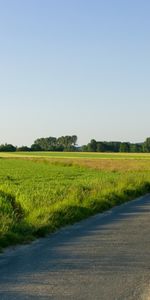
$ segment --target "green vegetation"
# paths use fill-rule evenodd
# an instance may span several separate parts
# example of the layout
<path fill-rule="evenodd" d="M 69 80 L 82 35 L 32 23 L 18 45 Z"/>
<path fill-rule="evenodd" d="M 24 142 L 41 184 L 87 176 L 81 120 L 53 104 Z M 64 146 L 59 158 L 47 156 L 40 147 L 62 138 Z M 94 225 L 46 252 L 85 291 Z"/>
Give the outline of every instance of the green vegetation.
<path fill-rule="evenodd" d="M 105 142 L 99 141 L 97 141 L 93 139 L 88 144 L 81 147 L 82 152 L 83 151 L 92 152 L 114 152 L 135 153 L 146 152 L 150 152 L 150 138 L 147 138 L 144 143 L 137 143 L 121 142 L 117 142 L 113 141 L 111 142 L 103 141 Z"/>
<path fill-rule="evenodd" d="M 101 212 L 114 206 L 146 193 L 150 191 L 150 164 L 149 160 L 124 160 L 80 159 L 67 160 L 65 159 L 41 159 L 28 157 L 28 159 L 4 158 L 0 158 L 0 247 L 2 248 L 15 243 L 25 242 L 54 231 L 63 226 L 73 223 L 96 213 Z M 97 169 L 98 161 L 100 167 Z"/>
<path fill-rule="evenodd" d="M 34 157 L 41 158 L 58 158 L 65 159 L 63 158 L 69 159 L 67 158 L 74 159 L 84 159 L 82 158 L 91 159 L 145 159 L 150 159 L 150 153 L 108 153 L 88 152 L 56 152 L 48 151 L 50 152 L 45 151 L 27 152 L 22 152 L 16 151 L 18 152 L 0 152 L 0 157 L 26 157 L 30 158 Z"/>
<path fill-rule="evenodd" d="M 72 152 L 101 152 L 112 153 L 110 152 L 116 153 L 120 152 L 121 153 L 150 153 L 150 137 L 146 139 L 144 143 L 138 143 L 120 142 L 110 141 L 112 142 L 102 141 L 97 141 L 93 139 L 86 145 L 85 145 L 78 147 L 77 144 L 77 136 L 75 135 L 71 136 L 67 135 L 68 136 L 62 136 L 57 138 L 53 137 L 39 138 L 35 140 L 31 147 L 24 146 L 20 147 L 17 147 L 10 144 L 5 144 L 0 145 L 0 152 L 13 152 L 18 151 L 23 152 L 46 151 L 50 151 L 67 152 L 71 151 Z"/>

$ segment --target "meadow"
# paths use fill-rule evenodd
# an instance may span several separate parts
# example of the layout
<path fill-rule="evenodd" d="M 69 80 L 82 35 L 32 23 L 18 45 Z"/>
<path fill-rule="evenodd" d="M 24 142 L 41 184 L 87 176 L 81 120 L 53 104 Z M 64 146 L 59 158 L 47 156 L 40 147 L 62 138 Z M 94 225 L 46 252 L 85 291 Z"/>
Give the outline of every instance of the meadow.
<path fill-rule="evenodd" d="M 52 232 L 63 226 L 73 223 L 96 213 L 98 213 L 147 193 L 150 192 L 150 158 L 149 154 L 124 154 L 66 153 L 16 153 L 10 154 L 4 153 L 0 153 L 0 248 L 29 241 Z"/>
<path fill-rule="evenodd" d="M 97 158 L 106 159 L 145 159 L 150 159 L 150 153 L 111 153 L 87 152 L 50 152 L 43 151 L 39 152 L 10 152 L 4 153 L 6 152 L 0 152 L 0 157 L 36 157 L 41 158 L 45 157 L 50 158 L 80 158 L 78 159 L 86 158 L 99 159 Z"/>

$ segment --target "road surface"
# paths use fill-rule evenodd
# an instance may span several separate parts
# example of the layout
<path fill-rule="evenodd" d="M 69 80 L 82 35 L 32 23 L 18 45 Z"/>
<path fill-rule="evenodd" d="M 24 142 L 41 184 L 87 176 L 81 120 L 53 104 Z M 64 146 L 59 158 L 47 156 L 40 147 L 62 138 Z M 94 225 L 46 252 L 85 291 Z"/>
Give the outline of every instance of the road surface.
<path fill-rule="evenodd" d="M 79 300 L 83 299 L 92 300 L 104 300 L 142 299 L 146 300 L 150 299 L 150 195 L 138 199 L 112 209 L 106 213 L 97 215 L 72 226 L 67 227 L 52 235 L 46 238 L 40 239 L 29 245 L 20 246 L 15 249 L 8 249 L 0 255 L 0 300 L 7 299 L 59 299 L 63 300 L 72 299 Z"/>

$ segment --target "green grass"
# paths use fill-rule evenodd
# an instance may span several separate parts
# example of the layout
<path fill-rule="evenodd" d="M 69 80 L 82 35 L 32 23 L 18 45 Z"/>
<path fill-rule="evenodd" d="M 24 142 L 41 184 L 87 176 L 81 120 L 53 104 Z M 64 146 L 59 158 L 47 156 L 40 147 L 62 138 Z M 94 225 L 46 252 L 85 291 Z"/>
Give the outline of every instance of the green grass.
<path fill-rule="evenodd" d="M 114 206 L 146 193 L 150 191 L 150 172 L 148 167 L 149 161 L 146 161 L 144 167 L 140 170 L 124 170 L 123 166 L 121 170 L 99 170 L 71 163 L 50 161 L 46 160 L 35 160 L 11 158 L 0 158 L 0 248 L 10 245 L 28 241 L 52 232 L 61 227 L 73 223 L 96 213 L 101 212 Z"/>
<path fill-rule="evenodd" d="M 150 153 L 107 153 L 83 152 L 14 152 L 4 153 L 0 152 L 0 157 L 36 157 L 41 158 L 45 157 L 52 158 L 91 158 L 110 159 L 141 159 L 145 158 L 146 159 L 150 159 Z"/>

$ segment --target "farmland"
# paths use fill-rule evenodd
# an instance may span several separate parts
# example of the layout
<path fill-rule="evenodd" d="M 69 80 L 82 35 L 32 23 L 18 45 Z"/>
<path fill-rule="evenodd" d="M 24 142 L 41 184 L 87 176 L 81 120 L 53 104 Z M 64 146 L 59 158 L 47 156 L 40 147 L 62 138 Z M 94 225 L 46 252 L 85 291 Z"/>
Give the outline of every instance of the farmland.
<path fill-rule="evenodd" d="M 36 157 L 41 158 L 45 157 L 52 158 L 80 158 L 78 159 L 84 158 L 88 158 L 88 159 L 92 158 L 97 159 L 97 158 L 106 159 L 130 159 L 150 159 L 150 153 L 111 153 L 87 152 L 50 152 L 42 151 L 40 152 L 10 152 L 4 153 L 6 152 L 0 152 L 0 157 Z"/>
<path fill-rule="evenodd" d="M 9 154 L 5 153 L 0 153 L 0 247 L 2 248 L 9 245 L 29 241 L 54 231 L 61 227 L 75 222 L 94 214 L 105 210 L 146 193 L 150 191 L 150 154 L 128 154 L 94 153 L 64 153 L 46 152 L 20 153 L 18 152 Z"/>

